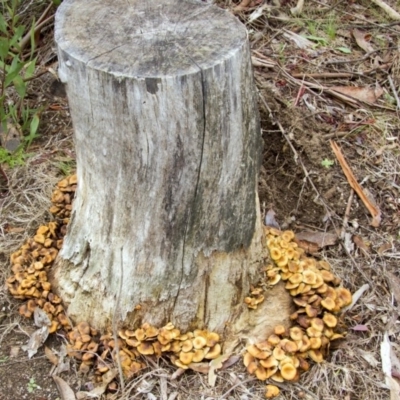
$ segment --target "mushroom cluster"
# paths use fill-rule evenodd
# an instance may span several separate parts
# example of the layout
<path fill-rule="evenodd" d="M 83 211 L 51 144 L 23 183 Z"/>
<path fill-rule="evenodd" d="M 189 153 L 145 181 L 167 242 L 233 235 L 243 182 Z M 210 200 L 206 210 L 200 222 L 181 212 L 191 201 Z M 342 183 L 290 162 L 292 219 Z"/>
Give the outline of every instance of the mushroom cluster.
<path fill-rule="evenodd" d="M 146 323 L 136 330 L 122 329 L 118 331 L 117 344 L 111 332 L 97 338 L 97 332 L 86 322 L 81 322 L 68 333 L 69 344 L 67 348 L 68 355 L 81 361 L 80 372 L 87 372 L 94 367 L 96 375 L 100 375 L 108 371 L 112 363 L 120 362 L 125 377 L 130 378 L 145 366 L 142 361 L 142 357 L 154 356 L 159 358 L 164 354 L 169 356 L 174 365 L 183 369 L 188 369 L 191 364 L 213 359 L 221 355 L 220 337 L 217 333 L 204 330 L 198 330 L 182 334 L 171 322 L 159 329 Z"/>
<path fill-rule="evenodd" d="M 10 292 L 15 298 L 28 301 L 19 307 L 19 313 L 25 317 L 30 318 L 33 314 L 36 307 L 43 309 L 51 320 L 50 333 L 54 332 L 62 326 L 68 328 L 70 324 L 68 319 L 65 314 L 63 306 L 59 297 L 51 292 L 51 284 L 48 280 L 48 271 L 56 257 L 62 244 L 62 235 L 59 229 L 57 222 L 50 222 L 46 225 L 40 226 L 33 238 L 28 239 L 24 245 L 18 250 L 10 255 L 12 273 L 14 274 L 5 281 Z"/>
<path fill-rule="evenodd" d="M 168 355 L 175 366 L 186 369 L 205 360 L 213 360 L 221 355 L 220 337 L 217 333 L 198 329 L 191 332 L 182 333 L 171 322 L 161 328 L 156 328 L 146 323 L 136 330 L 120 329 L 116 338 L 109 332 L 101 335 L 86 322 L 81 322 L 74 327 L 67 317 L 60 298 L 51 291 L 51 284 L 48 280 L 48 273 L 62 245 L 71 213 L 78 178 L 74 175 L 60 181 L 52 195 L 52 206 L 50 210 L 57 220 L 40 226 L 33 238 L 27 240 L 22 247 L 11 255 L 11 269 L 14 274 L 5 281 L 9 290 L 16 299 L 27 300 L 19 309 L 20 315 L 31 318 L 36 307 L 43 309 L 51 320 L 50 333 L 63 328 L 68 338 L 67 354 L 80 361 L 79 371 L 86 373 L 93 370 L 98 382 L 114 363 L 119 363 L 126 378 L 130 378 L 144 367 L 143 357 Z M 341 280 L 333 274 L 328 262 L 306 257 L 303 250 L 296 245 L 293 231 L 281 231 L 265 226 L 265 244 L 274 263 L 265 267 L 265 279 L 252 288 L 245 302 L 249 308 L 254 309 L 264 301 L 264 288 L 276 284 L 281 280 L 285 282 L 285 287 L 290 293 L 297 308 L 290 317 L 293 322 L 293 327 L 276 326 L 273 333 L 262 342 L 247 346 L 244 356 L 244 363 L 248 372 L 263 381 L 270 379 L 275 382 L 298 381 L 301 372 L 309 370 L 309 361 L 322 362 L 328 351 L 331 341 L 343 337 L 344 333 L 337 316 L 352 300 L 351 292 L 340 286 Z M 273 398 L 279 394 L 279 389 L 274 385 L 266 385 L 266 398 Z M 109 384 L 109 390 L 116 390 L 118 384 L 114 381 Z"/>
<path fill-rule="evenodd" d="M 305 255 L 303 250 L 299 248 L 294 240 L 294 234 L 291 230 L 282 232 L 276 229 L 265 227 L 266 243 L 274 264 L 268 265 L 265 270 L 267 284 L 272 285 L 282 280 L 292 297 L 297 309 L 290 317 L 295 325 L 288 329 L 281 325 L 276 326 L 273 334 L 260 343 L 253 344 L 247 347 L 244 357 L 244 363 L 249 373 L 264 381 L 270 378 L 276 382 L 295 381 L 299 379 L 300 373 L 309 369 L 309 359 L 320 364 L 328 352 L 331 341 L 344 337 L 343 328 L 339 327 L 338 313 L 352 302 L 352 294 L 345 288 L 340 286 L 341 280 L 332 273 L 329 263 L 322 260 L 318 261 Z M 267 390 L 267 397 L 272 398 L 280 392 L 270 387 Z"/>
<path fill-rule="evenodd" d="M 72 204 L 75 194 L 77 186 L 77 175 L 72 175 L 58 182 L 57 187 L 53 192 L 51 198 L 52 206 L 49 211 L 58 219 L 63 221 L 64 225 L 68 224 L 72 208 Z"/>

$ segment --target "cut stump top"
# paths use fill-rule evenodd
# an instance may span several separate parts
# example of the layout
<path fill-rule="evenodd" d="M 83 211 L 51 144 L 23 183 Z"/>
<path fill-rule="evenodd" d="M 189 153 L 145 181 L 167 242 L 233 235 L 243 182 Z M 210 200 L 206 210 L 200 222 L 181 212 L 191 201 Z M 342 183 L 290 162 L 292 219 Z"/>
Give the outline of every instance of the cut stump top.
<path fill-rule="evenodd" d="M 57 11 L 55 37 L 57 44 L 65 53 L 92 68 L 123 77 L 158 77 L 186 75 L 206 69 L 220 63 L 240 50 L 247 39 L 246 29 L 237 19 L 225 10 L 194 0 L 64 0 Z"/>

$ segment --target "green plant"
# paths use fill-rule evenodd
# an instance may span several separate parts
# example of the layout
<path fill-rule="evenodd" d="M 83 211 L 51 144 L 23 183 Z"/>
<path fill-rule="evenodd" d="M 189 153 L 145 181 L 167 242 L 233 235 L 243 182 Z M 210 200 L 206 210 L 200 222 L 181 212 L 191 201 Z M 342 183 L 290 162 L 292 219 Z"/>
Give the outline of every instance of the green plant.
<path fill-rule="evenodd" d="M 4 363 L 8 361 L 9 357 L 7 356 L 3 356 L 1 357 L 0 358 L 0 363 Z"/>
<path fill-rule="evenodd" d="M 325 158 L 321 163 L 322 166 L 326 168 L 330 168 L 333 164 L 334 166 L 334 161 L 327 158 Z"/>
<path fill-rule="evenodd" d="M 36 389 L 40 389 L 40 386 L 37 385 L 35 381 L 35 378 L 30 378 L 30 379 L 27 385 L 27 389 L 29 393 L 33 393 Z"/>
<path fill-rule="evenodd" d="M 26 134 L 22 142 L 22 147 L 27 149 L 36 137 L 39 124 L 39 110 L 29 108 L 26 103 L 27 86 L 34 74 L 36 65 L 36 58 L 34 57 L 35 45 L 35 41 L 34 37 L 35 31 L 35 20 L 33 19 L 31 28 L 27 29 L 25 25 L 21 24 L 18 12 L 19 7 L 23 0 L 1 0 L 0 25 L 0 122 L 5 133 L 7 136 L 7 124 L 11 121 L 17 126 L 21 126 L 22 132 Z M 13 87 L 18 95 L 18 100 L 14 101 L 10 97 L 10 88 Z M 30 36 L 30 52 L 24 51 L 26 40 L 27 35 Z M 2 158 L 6 157 L 2 152 Z"/>
<path fill-rule="evenodd" d="M 325 33 L 326 33 L 330 40 L 334 40 L 336 38 L 337 32 L 337 27 L 336 18 L 334 17 L 330 17 L 328 21 L 324 26 Z"/>
<path fill-rule="evenodd" d="M 56 165 L 61 172 L 62 172 L 64 176 L 68 176 L 72 174 L 72 173 L 76 168 L 76 164 L 74 160 L 72 159 L 66 159 L 68 160 L 58 162 Z"/>

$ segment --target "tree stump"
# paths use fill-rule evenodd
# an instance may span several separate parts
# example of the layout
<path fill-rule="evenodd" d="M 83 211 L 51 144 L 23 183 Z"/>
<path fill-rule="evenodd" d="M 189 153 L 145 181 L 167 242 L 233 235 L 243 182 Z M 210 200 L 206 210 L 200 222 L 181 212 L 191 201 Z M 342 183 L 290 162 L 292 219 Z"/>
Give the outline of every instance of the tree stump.
<path fill-rule="evenodd" d="M 132 326 L 144 321 L 159 326 L 170 321 L 183 330 L 191 328 L 208 328 L 232 337 L 245 330 L 250 338 L 254 327 L 263 332 L 286 319 L 290 309 L 290 298 L 281 286 L 273 288 L 262 309 L 251 313 L 244 304 L 244 298 L 260 277 L 265 256 L 257 193 L 257 179 L 262 146 L 246 28 L 225 10 L 193 0 L 64 0 L 57 12 L 55 30 L 59 61 L 59 76 L 66 84 L 74 130 L 77 161 L 78 188 L 69 229 L 54 274 L 54 280 L 59 293 L 68 306 L 68 315 L 77 320 L 88 320 L 98 328 L 107 327 L 115 313 L 120 321 Z"/>

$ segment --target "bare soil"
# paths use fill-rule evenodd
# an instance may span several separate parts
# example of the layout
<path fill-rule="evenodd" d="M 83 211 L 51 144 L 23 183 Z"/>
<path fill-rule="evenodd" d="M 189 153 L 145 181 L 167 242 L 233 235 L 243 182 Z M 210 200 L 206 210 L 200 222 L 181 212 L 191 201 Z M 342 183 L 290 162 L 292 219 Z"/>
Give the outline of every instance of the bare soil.
<path fill-rule="evenodd" d="M 397 102 L 390 81 L 398 88 L 400 82 L 398 48 L 400 25 L 389 20 L 382 10 L 366 1 L 306 1 L 301 17 L 293 17 L 288 10 L 295 5 L 295 1 L 281 1 L 281 7 L 274 7 L 275 2 L 253 1 L 237 15 L 247 26 L 253 52 L 254 72 L 259 94 L 260 116 L 264 141 L 263 158 L 259 183 L 259 192 L 263 214 L 273 209 L 276 221 L 282 229 L 337 233 L 338 239 L 335 245 L 316 249 L 314 256 L 328 260 L 353 294 L 365 284 L 370 285 L 355 305 L 344 317 L 349 328 L 347 338 L 332 345 L 331 358 L 304 374 L 297 384 L 280 384 L 282 399 L 344 399 L 377 400 L 390 398 L 381 365 L 380 346 L 385 334 L 392 344 L 393 358 L 400 357 L 399 339 L 400 225 L 400 128 Z M 24 166 L 11 170 L 3 166 L 8 180 L 1 177 L 0 220 L 0 278 L 3 282 L 9 273 L 8 258 L 41 223 L 49 220 L 50 193 L 55 182 L 75 168 L 71 121 L 63 88 L 51 74 L 46 74 L 31 83 L 31 103 L 44 105 L 40 129 L 41 136 L 28 151 L 31 155 Z M 28 399 L 43 400 L 63 399 L 49 374 L 52 366 L 41 349 L 31 360 L 21 348 L 34 328 L 31 323 L 18 315 L 18 301 L 12 299 L 2 285 L 0 292 L 0 400 Z M 130 399 L 263 399 L 265 384 L 249 376 L 240 362 L 220 373 L 215 388 L 209 388 L 206 376 L 191 371 L 171 381 L 174 369 L 161 359 L 158 365 L 153 365 L 130 383 Z M 359 182 L 383 213 L 379 227 L 371 227 L 371 216 L 362 201 L 352 190 L 331 148 L 330 139 L 337 143 Z M 373 88 L 382 87 L 383 94 L 373 102 L 335 98 L 326 89 L 334 86 Z M 77 373 L 72 360 L 70 370 L 61 374 L 75 392 L 92 388 L 90 379 Z M 42 68 L 55 66 L 51 27 L 42 33 Z M 357 44 L 353 36 L 354 29 L 361 30 L 375 51 L 369 55 Z M 302 49 L 287 35 L 287 31 L 307 37 L 313 45 Z M 61 334 L 48 339 L 46 346 L 58 350 L 65 339 Z M 239 1 L 221 0 L 217 4 L 232 11 Z M 395 380 L 400 376 L 398 361 L 391 368 Z M 395 0 L 386 2 L 396 9 Z M 256 19 L 255 14 L 262 6 L 263 10 Z M 344 74 L 333 78 L 331 73 Z"/>

